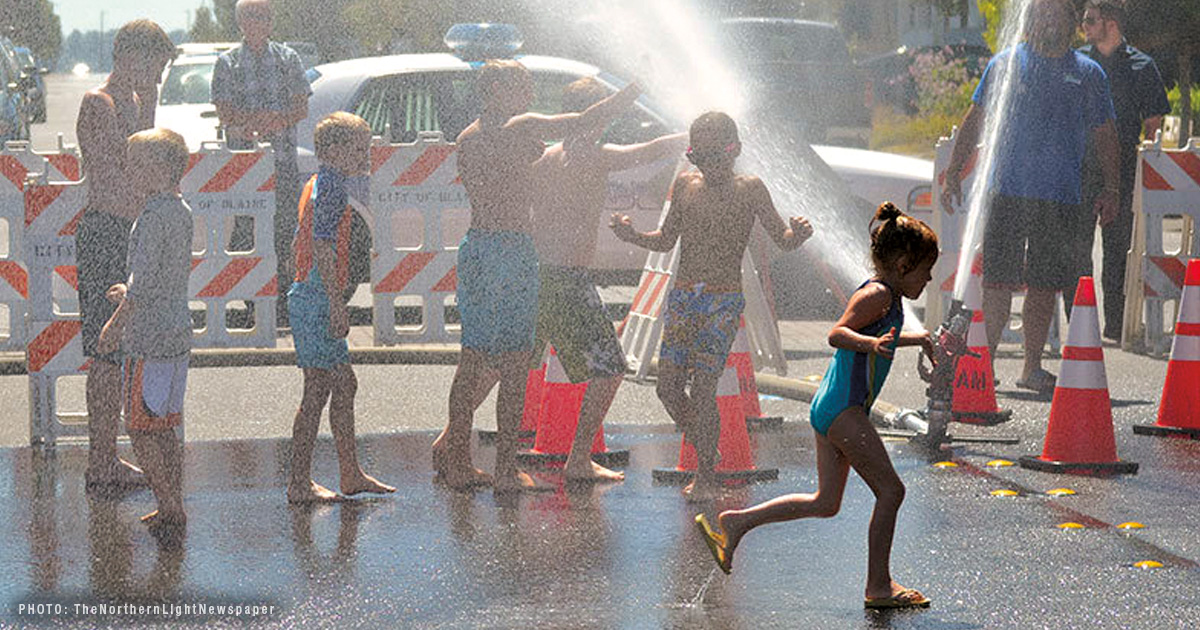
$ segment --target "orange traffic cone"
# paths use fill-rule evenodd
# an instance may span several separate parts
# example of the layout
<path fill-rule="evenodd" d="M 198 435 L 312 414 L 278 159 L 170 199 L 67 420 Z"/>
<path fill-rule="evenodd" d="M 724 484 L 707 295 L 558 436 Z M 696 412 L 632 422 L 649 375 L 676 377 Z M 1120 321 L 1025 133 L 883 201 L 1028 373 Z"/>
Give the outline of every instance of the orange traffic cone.
<path fill-rule="evenodd" d="M 1043 452 L 1040 457 L 1026 456 L 1018 460 L 1022 467 L 1049 472 L 1080 474 L 1132 474 L 1137 472 L 1138 464 L 1119 460 L 1116 453 L 1112 414 L 1102 351 L 1094 285 L 1092 277 L 1080 277 L 1075 295 L 1069 326 L 1067 342 L 1062 351 L 1061 371 L 1054 394 Z"/>
<path fill-rule="evenodd" d="M 952 412 L 954 421 L 970 424 L 990 426 L 1011 420 L 1012 410 L 999 410 L 996 399 L 994 371 L 987 340 L 982 303 L 982 254 L 974 258 L 964 298 L 964 307 L 973 313 L 967 337 L 968 349 L 980 356 L 965 355 L 958 360 L 954 382 Z"/>
<path fill-rule="evenodd" d="M 1134 434 L 1165 436 L 1177 436 L 1200 439 L 1200 259 L 1191 259 L 1187 266 L 1174 338 L 1156 424 L 1152 425 L 1133 425 Z"/>
<path fill-rule="evenodd" d="M 720 419 L 720 430 L 718 444 L 720 459 L 715 469 L 721 479 L 750 482 L 774 480 L 778 478 L 778 468 L 760 469 L 755 467 L 752 449 L 743 409 L 736 368 L 728 361 L 718 382 L 717 393 L 717 403 Z M 651 474 L 656 482 L 674 484 L 684 484 L 690 481 L 697 467 L 697 458 L 694 446 L 687 439 L 686 434 L 682 441 L 678 466 L 673 469 L 654 469 Z"/>
<path fill-rule="evenodd" d="M 745 322 L 744 315 L 740 317 L 738 330 L 727 361 L 734 366 L 738 380 L 742 407 L 748 430 L 768 429 L 773 430 L 782 428 L 783 416 L 763 416 L 759 400 L 754 367 Z"/>
<path fill-rule="evenodd" d="M 570 381 L 555 351 L 551 349 L 544 368 L 546 376 L 538 416 L 537 429 L 533 449 L 518 454 L 518 460 L 524 464 L 535 464 L 548 466 L 565 464 L 574 440 L 583 402 L 589 384 L 585 381 L 577 384 Z M 601 465 L 607 467 L 627 465 L 630 453 L 626 450 L 607 450 L 602 425 L 597 431 L 592 444 L 592 459 Z"/>

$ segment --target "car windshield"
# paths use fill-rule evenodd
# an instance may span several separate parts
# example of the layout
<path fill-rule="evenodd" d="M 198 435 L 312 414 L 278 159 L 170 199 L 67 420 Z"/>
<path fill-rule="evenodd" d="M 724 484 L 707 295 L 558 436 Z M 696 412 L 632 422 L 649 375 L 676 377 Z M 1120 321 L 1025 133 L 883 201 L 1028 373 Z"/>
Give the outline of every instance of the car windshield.
<path fill-rule="evenodd" d="M 204 104 L 211 103 L 211 82 L 216 56 L 213 56 L 211 61 L 204 63 L 174 64 L 170 68 L 161 88 L 159 105 Z"/>

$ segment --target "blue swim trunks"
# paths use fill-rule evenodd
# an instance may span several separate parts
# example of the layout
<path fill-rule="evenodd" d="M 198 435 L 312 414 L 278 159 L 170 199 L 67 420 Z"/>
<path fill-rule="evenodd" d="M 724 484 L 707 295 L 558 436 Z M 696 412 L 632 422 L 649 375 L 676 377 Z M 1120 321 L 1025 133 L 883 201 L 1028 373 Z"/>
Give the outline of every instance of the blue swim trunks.
<path fill-rule="evenodd" d="M 321 282 L 300 282 L 292 285 L 288 293 L 288 313 L 296 354 L 297 365 L 301 368 L 311 368 L 331 370 L 339 365 L 350 363 L 347 340 L 343 338 L 334 338 L 329 333 L 330 311 L 328 298 Z"/>
<path fill-rule="evenodd" d="M 459 246 L 457 267 L 457 304 L 462 320 L 462 346 L 489 355 L 495 355 L 533 350 L 538 304 L 538 260 L 531 235 L 514 231 L 494 231 L 470 229 Z"/>
<path fill-rule="evenodd" d="M 660 358 L 686 368 L 699 370 L 712 374 L 719 374 L 724 369 L 727 357 L 736 336 L 740 317 L 745 304 L 741 292 L 706 292 L 702 283 L 690 289 L 674 289 L 669 293 L 663 320 L 664 324 Z"/>
<path fill-rule="evenodd" d="M 873 354 L 863 353 L 838 348 L 825 374 L 810 406 L 810 422 L 816 432 L 825 436 L 836 418 L 847 409 L 858 405 L 868 412 L 885 383 L 893 360 Z M 872 281 L 886 285 L 894 297 L 887 313 L 881 318 L 856 331 L 866 336 L 881 337 L 894 327 L 897 331 L 897 340 L 903 325 L 903 311 L 899 293 L 887 285 L 877 280 L 870 280 L 860 285 L 860 289 Z"/>

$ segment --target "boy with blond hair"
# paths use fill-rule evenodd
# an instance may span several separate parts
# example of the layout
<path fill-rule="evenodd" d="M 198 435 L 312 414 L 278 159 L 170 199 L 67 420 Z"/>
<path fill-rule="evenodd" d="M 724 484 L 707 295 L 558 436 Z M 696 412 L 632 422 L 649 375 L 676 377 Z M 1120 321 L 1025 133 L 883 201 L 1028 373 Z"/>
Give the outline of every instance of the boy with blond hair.
<path fill-rule="evenodd" d="M 119 304 L 98 337 L 98 350 L 104 354 L 124 350 L 124 404 L 127 427 L 135 453 L 158 504 L 157 509 L 141 518 L 153 529 L 184 526 L 186 522 L 182 496 L 182 444 L 176 430 L 181 425 L 192 332 L 188 301 L 188 278 L 191 268 L 191 246 L 193 230 L 191 211 L 178 192 L 179 183 L 190 159 L 184 138 L 172 131 L 156 128 L 136 133 L 128 139 L 125 163 L 130 196 L 143 208 L 133 224 L 128 257 L 129 276 L 125 283 L 111 286 L 107 297 Z"/>
<path fill-rule="evenodd" d="M 298 364 L 304 375 L 302 400 L 293 425 L 292 465 L 286 498 L 292 503 L 339 501 L 343 497 L 311 480 L 312 457 L 323 409 L 328 401 L 330 422 L 339 461 L 340 488 L 343 495 L 395 492 L 395 488 L 384 484 L 364 472 L 357 461 L 353 405 L 358 383 L 350 362 L 347 340 L 349 329 L 346 289 L 348 278 L 349 236 L 352 211 L 348 203 L 347 186 L 351 178 L 369 174 L 371 129 L 361 117 L 345 112 L 336 112 L 319 121 L 314 133 L 314 145 L 320 169 L 305 185 L 298 208 L 298 225 L 292 247 L 295 257 L 295 277 L 288 294 L 289 316 Z"/>
<path fill-rule="evenodd" d="M 635 231 L 628 215 L 613 214 L 611 226 L 617 238 L 654 251 L 668 252 L 679 242 L 680 252 L 677 274 L 665 308 L 657 394 L 673 421 L 685 430 L 685 436 L 696 448 L 698 463 L 695 479 L 683 491 L 690 501 L 713 498 L 721 489 L 714 469 L 718 460 L 719 414 L 716 399 L 717 384 L 735 336 L 744 303 L 741 291 L 741 264 L 755 221 L 760 222 L 775 242 L 786 251 L 797 248 L 813 234 L 807 219 L 793 216 L 786 224 L 776 211 L 767 188 L 757 176 L 734 173 L 733 164 L 742 149 L 735 122 L 723 112 L 707 112 L 692 123 L 687 157 L 699 170 L 680 173 L 673 185 L 671 206 L 659 229 L 648 233 Z"/>

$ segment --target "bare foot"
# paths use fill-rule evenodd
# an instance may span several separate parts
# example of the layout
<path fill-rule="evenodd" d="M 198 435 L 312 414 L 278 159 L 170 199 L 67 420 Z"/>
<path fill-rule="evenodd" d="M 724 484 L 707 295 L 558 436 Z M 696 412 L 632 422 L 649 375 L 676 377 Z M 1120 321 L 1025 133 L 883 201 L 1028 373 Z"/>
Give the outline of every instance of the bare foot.
<path fill-rule="evenodd" d="M 682 493 L 688 502 L 702 502 L 714 500 L 722 495 L 722 488 L 719 481 L 712 479 L 702 479 L 697 477 L 683 489 Z"/>
<path fill-rule="evenodd" d="M 329 503 L 342 501 L 344 498 L 336 493 L 310 480 L 307 488 L 289 485 L 287 493 L 287 499 L 289 503 L 296 504 Z"/>
<path fill-rule="evenodd" d="M 569 466 L 564 469 L 564 477 L 567 482 L 580 483 L 605 482 L 619 482 L 624 480 L 625 476 L 623 472 L 611 470 L 589 459 L 581 471 L 576 467 Z"/>
<path fill-rule="evenodd" d="M 342 480 L 341 487 L 342 495 L 349 496 L 353 496 L 364 492 L 382 494 L 395 492 L 397 488 L 384 484 L 376 479 L 360 471 L 358 479 Z"/>
<path fill-rule="evenodd" d="M 526 473 L 518 470 L 514 475 L 501 477 L 497 478 L 494 485 L 494 491 L 498 493 L 527 492 L 544 492 L 556 490 L 554 486 L 537 480 Z"/>

